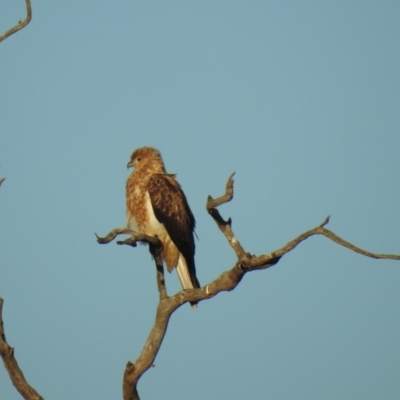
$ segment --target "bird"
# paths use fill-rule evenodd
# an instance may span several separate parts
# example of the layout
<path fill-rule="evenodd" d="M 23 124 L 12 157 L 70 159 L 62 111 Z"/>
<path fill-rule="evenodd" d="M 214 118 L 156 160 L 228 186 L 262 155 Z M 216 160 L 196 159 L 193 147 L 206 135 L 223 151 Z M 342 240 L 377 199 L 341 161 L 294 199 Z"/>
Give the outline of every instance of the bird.
<path fill-rule="evenodd" d="M 161 154 L 158 150 L 152 147 L 145 146 L 134 150 L 126 167 L 133 169 L 126 182 L 126 203 L 127 227 L 140 233 L 150 236 L 157 236 L 162 244 L 161 256 L 170 273 L 175 267 L 183 289 L 201 288 L 196 275 L 194 230 L 196 222 L 185 195 L 174 174 L 167 173 L 164 164 Z M 197 308 L 197 302 L 190 302 L 193 308 Z"/>

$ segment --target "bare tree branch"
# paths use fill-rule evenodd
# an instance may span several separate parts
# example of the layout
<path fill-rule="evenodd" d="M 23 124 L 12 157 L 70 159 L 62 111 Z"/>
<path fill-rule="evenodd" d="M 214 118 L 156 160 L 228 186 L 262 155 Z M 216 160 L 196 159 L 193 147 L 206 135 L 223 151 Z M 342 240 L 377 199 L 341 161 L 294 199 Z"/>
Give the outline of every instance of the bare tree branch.
<path fill-rule="evenodd" d="M 8 345 L 6 340 L 2 315 L 3 299 L 0 297 L 0 356 L 1 356 L 5 367 L 13 384 L 24 399 L 29 400 L 44 400 L 27 382 L 14 356 L 14 349 Z M 1 42 L 13 34 L 22 29 L 31 21 L 32 15 L 30 0 L 26 0 L 27 15 L 24 21 L 20 21 L 12 28 L 0 36 L 0 42 Z M 7 178 L 0 178 L 0 187 L 4 180 Z"/>
<path fill-rule="evenodd" d="M 211 196 L 208 196 L 206 207 L 207 210 L 217 224 L 219 228 L 223 233 L 227 239 L 229 243 L 234 250 L 238 258 L 241 259 L 245 257 L 246 253 L 242 246 L 236 238 L 231 228 L 231 222 L 232 222 L 230 218 L 226 221 L 222 218 L 219 212 L 216 207 L 217 207 L 232 200 L 233 199 L 234 191 L 233 187 L 234 183 L 233 177 L 236 173 L 232 173 L 229 177 L 226 184 L 226 190 L 225 194 L 214 200 Z"/>
<path fill-rule="evenodd" d="M 207 201 L 206 209 L 209 210 L 213 208 L 216 208 L 221 205 L 231 201 L 233 199 L 234 193 L 234 181 L 233 177 L 236 173 L 234 171 L 229 177 L 226 184 L 226 189 L 225 194 L 216 199 L 213 199 L 209 194 Z"/>
<path fill-rule="evenodd" d="M 227 181 L 225 194 L 216 199 L 208 197 L 206 208 L 235 252 L 238 259 L 233 267 L 202 288 L 183 290 L 170 297 L 167 294 L 164 281 L 164 273 L 161 259 L 159 255 L 162 245 L 159 240 L 124 228 L 113 229 L 105 238 L 97 237 L 98 243 L 109 243 L 121 234 L 128 234 L 132 237 L 116 243 L 135 246 L 138 241 L 148 243 L 152 254 L 155 259 L 157 270 L 157 283 L 160 296 L 160 301 L 157 308 L 156 318 L 145 345 L 139 357 L 133 362 L 128 362 L 124 373 L 123 384 L 123 400 L 140 400 L 137 388 L 137 383 L 144 372 L 154 365 L 154 361 L 161 345 L 167 329 L 169 320 L 174 311 L 187 302 L 199 302 L 210 298 L 223 291 L 231 291 L 236 287 L 247 272 L 268 268 L 278 263 L 281 258 L 296 247 L 303 241 L 314 235 L 324 235 L 335 242 L 356 252 L 369 257 L 387 259 L 400 260 L 400 255 L 382 254 L 371 253 L 355 246 L 325 228 L 329 221 L 329 216 L 318 226 L 302 234 L 279 249 L 267 254 L 255 256 L 245 251 L 235 236 L 231 227 L 231 219 L 224 221 L 216 207 L 232 200 L 233 196 L 233 173 Z"/>
<path fill-rule="evenodd" d="M 24 28 L 31 20 L 32 16 L 32 12 L 30 0 L 26 0 L 27 17 L 26 17 L 24 21 L 20 21 L 12 28 L 0 36 L 0 42 L 1 42 L 11 35 Z"/>
<path fill-rule="evenodd" d="M 104 237 L 99 237 L 95 232 L 95 235 L 99 244 L 107 244 L 113 240 L 119 235 L 124 234 L 128 234 L 132 236 L 130 238 L 123 241 L 117 241 L 117 244 L 121 245 L 126 244 L 136 248 L 137 242 L 144 242 L 159 248 L 163 246 L 160 241 L 157 237 L 148 236 L 126 228 L 116 228 L 110 232 Z"/>
<path fill-rule="evenodd" d="M 154 258 L 156 266 L 157 274 L 157 284 L 160 295 L 160 301 L 167 297 L 164 276 L 164 271 L 162 259 L 160 253 L 162 248 L 162 244 L 160 240 L 156 237 L 148 236 L 126 228 L 116 228 L 104 237 L 99 237 L 95 232 L 95 235 L 99 244 L 106 244 L 110 242 L 115 239 L 118 235 L 125 234 L 131 235 L 132 236 L 122 241 L 117 241 L 117 244 L 122 245 L 128 245 L 133 247 L 137 247 L 137 242 L 143 242 L 149 244 L 150 252 Z"/>
<path fill-rule="evenodd" d="M 3 360 L 4 365 L 8 373 L 13 384 L 18 391 L 25 400 L 44 400 L 27 382 L 14 356 L 14 349 L 8 345 L 5 335 L 3 320 L 2 315 L 3 300 L 4 299 L 0 298 L 0 354 Z"/>

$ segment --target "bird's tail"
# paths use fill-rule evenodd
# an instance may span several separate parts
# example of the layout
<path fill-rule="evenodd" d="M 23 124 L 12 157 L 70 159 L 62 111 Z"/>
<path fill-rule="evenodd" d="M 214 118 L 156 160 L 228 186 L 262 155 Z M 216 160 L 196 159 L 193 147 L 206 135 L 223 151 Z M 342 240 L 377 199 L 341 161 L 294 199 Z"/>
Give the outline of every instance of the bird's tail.
<path fill-rule="evenodd" d="M 180 254 L 177 266 L 176 267 L 177 273 L 183 289 L 191 289 L 200 287 L 200 286 L 196 277 L 194 277 L 195 281 L 195 283 L 192 282 L 192 279 L 185 259 L 182 254 Z M 193 309 L 197 308 L 197 302 L 190 302 L 191 305 Z"/>

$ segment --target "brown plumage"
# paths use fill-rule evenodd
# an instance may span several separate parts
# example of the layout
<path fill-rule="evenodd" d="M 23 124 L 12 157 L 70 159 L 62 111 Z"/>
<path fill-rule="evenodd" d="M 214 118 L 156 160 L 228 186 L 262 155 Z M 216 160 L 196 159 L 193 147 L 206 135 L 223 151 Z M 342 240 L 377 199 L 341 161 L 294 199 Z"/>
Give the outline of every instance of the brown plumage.
<path fill-rule="evenodd" d="M 162 257 L 170 273 L 175 266 L 183 289 L 199 288 L 200 284 L 197 279 L 194 259 L 195 249 L 194 237 L 195 219 L 191 211 L 184 193 L 174 175 L 166 172 L 160 152 L 152 147 L 144 147 L 136 150 L 132 153 L 128 167 L 135 167 L 126 183 L 127 219 L 127 224 L 129 228 L 151 236 L 157 236 L 163 244 Z M 194 308 L 197 303 L 191 303 Z"/>

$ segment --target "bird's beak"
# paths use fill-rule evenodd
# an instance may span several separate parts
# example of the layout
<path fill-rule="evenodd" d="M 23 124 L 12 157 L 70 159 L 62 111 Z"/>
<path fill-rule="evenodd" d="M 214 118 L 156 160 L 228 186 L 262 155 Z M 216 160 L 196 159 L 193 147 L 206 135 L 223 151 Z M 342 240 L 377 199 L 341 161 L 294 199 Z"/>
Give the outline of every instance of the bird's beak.
<path fill-rule="evenodd" d="M 129 161 L 127 165 L 128 170 L 129 168 L 134 167 L 133 161 Z"/>

